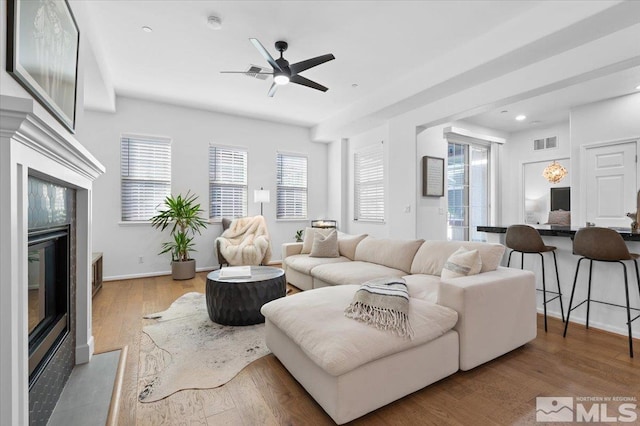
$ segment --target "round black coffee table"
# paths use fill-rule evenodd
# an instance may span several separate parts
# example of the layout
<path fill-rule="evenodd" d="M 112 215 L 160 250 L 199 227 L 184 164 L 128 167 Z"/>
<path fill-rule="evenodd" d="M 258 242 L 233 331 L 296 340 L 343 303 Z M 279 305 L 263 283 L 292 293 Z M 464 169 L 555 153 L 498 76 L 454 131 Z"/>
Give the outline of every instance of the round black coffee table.
<path fill-rule="evenodd" d="M 226 325 L 250 325 L 264 322 L 265 318 L 260 312 L 260 308 L 268 302 L 286 295 L 286 280 L 284 271 L 278 268 L 263 266 L 251 266 L 251 278 L 220 278 L 220 269 L 207 274 L 206 297 L 208 313 L 211 320 L 216 323 Z"/>

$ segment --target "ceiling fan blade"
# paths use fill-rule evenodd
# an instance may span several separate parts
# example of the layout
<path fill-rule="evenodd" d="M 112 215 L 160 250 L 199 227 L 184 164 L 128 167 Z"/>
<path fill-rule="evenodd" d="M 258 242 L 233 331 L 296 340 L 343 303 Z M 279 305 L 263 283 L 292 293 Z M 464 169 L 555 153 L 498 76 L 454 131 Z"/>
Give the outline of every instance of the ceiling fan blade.
<path fill-rule="evenodd" d="M 273 97 L 276 92 L 278 85 L 274 82 L 271 87 L 268 93 L 269 98 L 270 97 Z"/>
<path fill-rule="evenodd" d="M 290 69 L 292 74 L 296 74 L 305 70 L 335 59 L 334 54 L 327 54 L 306 60 L 290 65 Z"/>
<path fill-rule="evenodd" d="M 269 73 L 265 72 L 261 72 L 243 71 L 220 71 L 220 73 L 236 73 L 240 74 L 263 75 L 271 75 L 275 74 L 273 72 Z"/>
<path fill-rule="evenodd" d="M 254 38 L 250 38 L 250 40 L 256 48 L 272 67 L 275 70 L 282 71 L 282 69 L 281 68 L 269 53 L 264 47 L 258 40 Z"/>
<path fill-rule="evenodd" d="M 290 82 L 298 84 L 319 90 L 325 92 L 329 89 L 328 88 L 313 81 L 299 75 L 295 75 L 290 78 Z"/>

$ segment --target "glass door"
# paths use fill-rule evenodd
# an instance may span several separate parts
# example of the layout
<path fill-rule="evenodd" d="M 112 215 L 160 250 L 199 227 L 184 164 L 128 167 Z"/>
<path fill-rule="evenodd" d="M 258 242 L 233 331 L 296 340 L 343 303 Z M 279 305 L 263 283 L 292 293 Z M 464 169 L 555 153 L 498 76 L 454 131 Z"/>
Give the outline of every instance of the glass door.
<path fill-rule="evenodd" d="M 448 198 L 448 227 L 447 232 L 448 240 L 471 241 L 484 241 L 483 233 L 478 233 L 476 229 L 477 225 L 485 225 L 489 223 L 489 147 L 481 145 L 456 143 L 450 142 L 448 146 L 447 176 Z"/>

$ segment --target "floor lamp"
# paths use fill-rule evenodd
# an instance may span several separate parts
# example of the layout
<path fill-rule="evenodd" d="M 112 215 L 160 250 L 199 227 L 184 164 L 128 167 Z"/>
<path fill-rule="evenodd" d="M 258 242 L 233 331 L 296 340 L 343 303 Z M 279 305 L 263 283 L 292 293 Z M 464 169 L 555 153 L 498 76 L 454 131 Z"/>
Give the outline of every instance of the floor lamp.
<path fill-rule="evenodd" d="M 264 190 L 261 186 L 261 190 L 254 190 L 254 202 L 257 203 L 259 202 L 261 205 L 261 217 L 263 214 L 263 203 L 269 203 L 270 201 L 270 191 L 268 190 Z"/>

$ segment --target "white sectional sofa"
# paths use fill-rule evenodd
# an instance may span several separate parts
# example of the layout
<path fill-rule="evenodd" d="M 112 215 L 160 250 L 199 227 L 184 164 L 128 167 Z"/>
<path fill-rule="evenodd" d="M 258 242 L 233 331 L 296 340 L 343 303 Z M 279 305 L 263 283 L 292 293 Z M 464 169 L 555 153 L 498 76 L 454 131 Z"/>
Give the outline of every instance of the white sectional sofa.
<path fill-rule="evenodd" d="M 459 369 L 469 370 L 523 345 L 536 337 L 536 305 L 534 276 L 531 272 L 499 267 L 505 246 L 482 243 L 365 238 L 342 235 L 340 239 L 340 258 L 317 258 L 302 253 L 302 243 L 284 244 L 283 249 L 283 265 L 288 283 L 306 291 L 263 305 L 262 312 L 266 319 L 266 341 L 269 348 L 288 370 L 338 424 L 345 423 L 452 374 Z M 345 317 L 344 312 L 362 282 L 381 277 L 402 277 L 406 281 L 410 297 L 409 319 L 416 336 L 410 340 Z M 479 251 L 483 266 L 479 274 L 442 280 L 440 274 L 449 257 L 461 246 Z"/>

